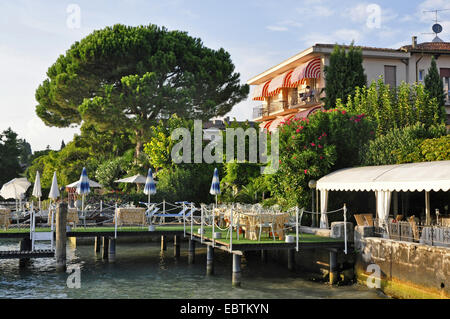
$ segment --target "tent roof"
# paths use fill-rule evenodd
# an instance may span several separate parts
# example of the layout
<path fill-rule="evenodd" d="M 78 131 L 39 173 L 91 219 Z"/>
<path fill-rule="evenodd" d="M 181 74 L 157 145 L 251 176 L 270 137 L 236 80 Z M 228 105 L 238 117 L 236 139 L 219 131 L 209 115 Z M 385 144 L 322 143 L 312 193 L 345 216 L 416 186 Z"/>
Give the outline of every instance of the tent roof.
<path fill-rule="evenodd" d="M 117 183 L 134 183 L 145 184 L 146 182 L 146 177 L 139 174 L 133 176 L 124 178 L 117 180 L 114 181 Z"/>
<path fill-rule="evenodd" d="M 93 188 L 102 188 L 102 185 L 94 181 L 90 180 L 89 181 L 89 186 Z M 66 188 L 76 188 L 78 185 L 80 181 L 79 180 L 77 181 L 72 183 L 68 185 L 66 185 Z"/>
<path fill-rule="evenodd" d="M 378 190 L 389 191 L 446 191 L 450 190 L 450 161 L 435 161 L 433 162 L 427 162 L 406 164 L 377 166 L 359 167 L 338 170 L 323 177 L 317 181 L 317 189 L 321 190 L 342 191 L 374 191 Z"/>

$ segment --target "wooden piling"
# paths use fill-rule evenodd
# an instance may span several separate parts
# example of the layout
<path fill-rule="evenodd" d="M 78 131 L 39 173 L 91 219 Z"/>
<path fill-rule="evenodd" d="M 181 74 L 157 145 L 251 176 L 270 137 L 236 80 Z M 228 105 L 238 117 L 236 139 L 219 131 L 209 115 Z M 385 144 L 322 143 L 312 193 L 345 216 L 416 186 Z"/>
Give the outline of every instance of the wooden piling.
<path fill-rule="evenodd" d="M 331 285 L 336 284 L 338 279 L 338 275 L 337 258 L 337 252 L 333 251 L 330 251 L 330 255 L 329 266 L 330 267 L 329 274 L 329 281 Z"/>
<path fill-rule="evenodd" d="M 195 262 L 195 241 L 191 239 L 189 239 L 188 259 L 188 264 L 194 264 Z"/>
<path fill-rule="evenodd" d="M 166 237 L 165 235 L 161 235 L 161 251 L 166 251 L 167 249 L 166 241 Z"/>
<path fill-rule="evenodd" d="M 180 236 L 176 235 L 174 237 L 174 256 L 175 258 L 179 258 L 180 256 Z"/>
<path fill-rule="evenodd" d="M 95 253 L 99 253 L 101 248 L 101 238 L 100 236 L 96 236 L 95 238 L 94 249 Z"/>
<path fill-rule="evenodd" d="M 214 273 L 214 247 L 210 245 L 208 245 L 207 248 L 207 269 L 206 274 L 209 275 L 213 275 Z"/>
<path fill-rule="evenodd" d="M 241 285 L 241 256 L 237 254 L 233 254 L 232 273 L 232 286 L 235 287 L 240 287 Z"/>
<path fill-rule="evenodd" d="M 289 249 L 288 252 L 288 270 L 293 271 L 295 271 L 295 249 Z"/>
<path fill-rule="evenodd" d="M 109 241 L 109 255 L 115 255 L 116 253 L 116 239 L 114 238 L 110 238 Z"/>
<path fill-rule="evenodd" d="M 268 259 L 268 251 L 263 249 L 261 251 L 261 260 L 263 263 L 267 263 Z"/>
<path fill-rule="evenodd" d="M 110 240 L 109 237 L 105 237 L 107 236 L 103 237 L 102 238 L 102 242 L 103 240 L 102 247 L 102 258 L 104 259 L 108 259 L 109 255 L 109 244 Z"/>
<path fill-rule="evenodd" d="M 29 237 L 24 237 L 20 242 L 20 251 L 31 251 L 32 247 L 31 248 L 32 244 L 31 241 Z M 29 258 L 22 258 L 20 259 L 19 260 L 19 267 L 21 268 L 26 267 L 30 260 Z"/>
<path fill-rule="evenodd" d="M 67 203 L 58 203 L 56 210 L 56 241 L 55 245 L 56 269 L 59 272 L 66 272 L 66 248 L 67 236 L 66 232 L 67 230 L 66 226 L 67 222 L 67 214 L 68 208 Z"/>

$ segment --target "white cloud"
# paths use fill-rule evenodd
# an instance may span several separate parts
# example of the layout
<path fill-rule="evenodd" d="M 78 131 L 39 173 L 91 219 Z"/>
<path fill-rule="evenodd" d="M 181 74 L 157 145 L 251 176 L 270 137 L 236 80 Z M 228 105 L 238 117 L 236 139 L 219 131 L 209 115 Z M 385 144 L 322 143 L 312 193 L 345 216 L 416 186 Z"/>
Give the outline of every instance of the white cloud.
<path fill-rule="evenodd" d="M 333 15 L 334 15 L 334 11 L 328 6 L 314 5 L 316 6 L 305 6 L 300 8 L 296 8 L 297 13 L 301 14 L 302 19 L 312 18 L 329 17 Z"/>
<path fill-rule="evenodd" d="M 271 31 L 275 31 L 279 32 L 288 31 L 288 28 L 284 26 L 270 25 L 265 27 L 267 28 L 266 29 L 270 30 Z"/>
<path fill-rule="evenodd" d="M 338 42 L 343 41 L 345 42 L 343 43 L 349 43 L 353 41 L 357 42 L 362 39 L 362 35 L 358 30 L 352 29 L 342 29 L 335 31 L 333 34 L 336 39 Z"/>
<path fill-rule="evenodd" d="M 414 20 L 414 17 L 412 15 L 408 14 L 404 15 L 398 20 L 401 22 L 410 22 Z"/>
<path fill-rule="evenodd" d="M 302 37 L 301 39 L 306 46 L 311 46 L 318 43 L 325 44 L 332 44 L 336 43 L 341 44 L 350 44 L 353 40 L 357 44 L 362 38 L 362 34 L 358 30 L 352 29 L 340 29 L 328 34 L 314 32 L 316 33 L 310 33 Z"/>
<path fill-rule="evenodd" d="M 348 18 L 353 22 L 364 22 L 366 21 L 368 16 L 367 11 L 367 3 L 360 3 L 354 7 L 348 8 L 344 10 L 342 14 L 344 18 Z"/>
<path fill-rule="evenodd" d="M 280 25 L 284 25 L 292 27 L 299 28 L 304 26 L 303 23 L 293 20 L 284 20 L 279 23 Z"/>
<path fill-rule="evenodd" d="M 49 127 L 44 124 L 41 119 L 35 116 L 26 123 L 25 130 L 21 129 L 17 130 L 21 137 L 25 138 L 33 147 L 33 151 L 45 149 L 49 145 L 51 149 L 59 149 L 62 139 L 66 142 L 71 141 L 73 138 L 74 134 L 79 134 L 80 132 L 79 128 L 63 128 Z"/>
<path fill-rule="evenodd" d="M 18 134 L 20 138 L 25 138 L 31 145 L 34 150 L 44 149 L 48 144 L 53 148 L 59 148 L 62 139 L 69 141 L 73 138 L 73 134 L 79 130 L 75 129 L 62 129 L 46 127 L 42 121 L 37 116 L 35 112 L 35 107 L 37 103 L 35 99 L 35 90 L 45 77 L 45 73 L 50 63 L 51 57 L 44 59 L 30 52 L 26 52 L 15 50 L 5 46 L 0 46 L 0 68 L 5 76 L 0 78 L 0 111 L 3 115 L 0 119 L 0 131 L 10 127 Z"/>

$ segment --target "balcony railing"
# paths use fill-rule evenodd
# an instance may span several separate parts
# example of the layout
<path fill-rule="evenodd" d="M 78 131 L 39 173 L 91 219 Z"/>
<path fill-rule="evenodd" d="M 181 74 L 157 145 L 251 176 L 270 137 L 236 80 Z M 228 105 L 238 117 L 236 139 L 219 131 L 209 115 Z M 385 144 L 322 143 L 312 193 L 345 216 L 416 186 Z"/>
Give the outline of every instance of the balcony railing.
<path fill-rule="evenodd" d="M 266 108 L 262 105 L 258 106 L 253 108 L 253 119 L 255 119 L 263 117 L 267 115 L 267 111 Z"/>
<path fill-rule="evenodd" d="M 306 107 L 311 104 L 314 104 L 320 102 L 320 96 L 321 88 L 315 90 L 315 94 L 312 96 L 307 96 L 306 90 L 300 91 L 298 92 L 298 96 L 290 96 L 288 100 L 283 100 L 271 101 L 270 106 L 262 105 L 253 108 L 253 119 L 256 119 L 271 115 L 278 112 L 285 110 Z"/>
<path fill-rule="evenodd" d="M 445 97 L 445 103 L 446 105 L 450 105 L 450 93 L 447 89 L 447 91 L 444 91 Z"/>

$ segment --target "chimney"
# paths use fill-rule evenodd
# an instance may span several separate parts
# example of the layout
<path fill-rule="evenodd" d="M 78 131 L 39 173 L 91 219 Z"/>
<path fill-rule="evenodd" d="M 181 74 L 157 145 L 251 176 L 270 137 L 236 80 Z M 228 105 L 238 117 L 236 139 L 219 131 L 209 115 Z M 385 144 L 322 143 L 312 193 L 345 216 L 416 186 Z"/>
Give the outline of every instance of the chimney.
<path fill-rule="evenodd" d="M 413 36 L 412 39 L 412 47 L 414 50 L 417 46 L 417 36 Z"/>

